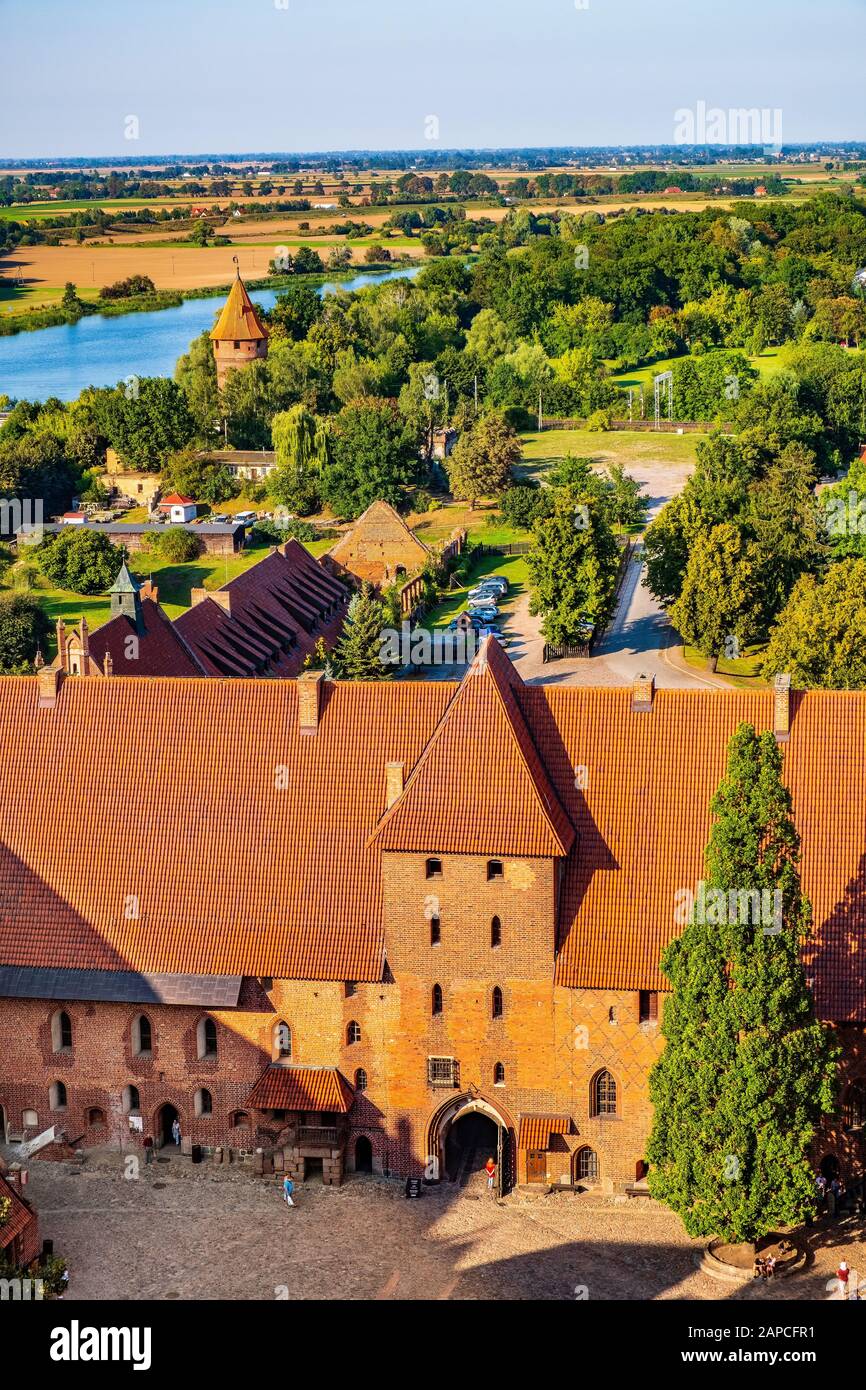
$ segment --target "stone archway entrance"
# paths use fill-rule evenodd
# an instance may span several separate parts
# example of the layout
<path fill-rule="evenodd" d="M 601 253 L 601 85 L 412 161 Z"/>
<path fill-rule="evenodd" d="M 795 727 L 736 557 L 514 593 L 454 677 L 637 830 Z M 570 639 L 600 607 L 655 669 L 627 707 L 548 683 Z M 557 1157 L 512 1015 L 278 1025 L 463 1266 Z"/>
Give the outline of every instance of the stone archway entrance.
<path fill-rule="evenodd" d="M 172 1126 L 175 1120 L 180 1120 L 179 1112 L 171 1103 L 166 1103 L 158 1108 L 155 1119 L 154 1130 L 154 1141 L 157 1148 L 168 1146 L 176 1148 L 172 1133 Z"/>
<path fill-rule="evenodd" d="M 436 1110 L 430 1120 L 427 1133 L 427 1155 L 425 1177 L 431 1181 L 455 1181 L 466 1176 L 468 1167 L 472 1174 L 480 1174 L 488 1157 L 492 1156 L 496 1163 L 495 1187 L 498 1195 L 505 1195 L 513 1185 L 513 1167 L 515 1150 L 514 1127 L 511 1118 L 501 1105 L 476 1090 L 452 1097 Z"/>

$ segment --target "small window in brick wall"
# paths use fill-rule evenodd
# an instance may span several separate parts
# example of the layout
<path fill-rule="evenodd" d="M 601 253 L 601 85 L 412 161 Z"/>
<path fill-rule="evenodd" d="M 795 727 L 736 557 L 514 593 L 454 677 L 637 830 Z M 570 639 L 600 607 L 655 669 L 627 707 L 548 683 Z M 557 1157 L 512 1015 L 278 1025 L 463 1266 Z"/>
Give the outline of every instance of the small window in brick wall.
<path fill-rule="evenodd" d="M 442 864 L 440 858 L 431 857 L 426 860 L 426 865 L 425 870 L 427 879 L 442 877 Z"/>
<path fill-rule="evenodd" d="M 494 1019 L 503 1017 L 503 994 L 500 986 L 495 986 L 492 992 L 492 1008 L 491 1012 Z"/>
<path fill-rule="evenodd" d="M 501 922 L 499 916 L 493 916 L 491 923 L 491 948 L 497 948 L 501 946 L 502 934 Z"/>
<path fill-rule="evenodd" d="M 71 1020 L 67 1012 L 61 1010 L 54 1014 L 51 1021 L 52 1041 L 52 1048 L 54 1052 L 72 1053 L 73 1044 Z"/>
<path fill-rule="evenodd" d="M 211 1116 L 212 1112 L 212 1099 L 210 1091 L 203 1087 L 196 1091 L 194 1099 L 195 1107 L 195 1114 L 199 1117 Z"/>
<path fill-rule="evenodd" d="M 431 1012 L 434 1016 L 443 1014 L 443 995 L 441 986 L 438 983 L 433 985 L 432 994 L 432 1001 Z"/>
<path fill-rule="evenodd" d="M 353 997 L 357 991 L 356 981 L 345 981 L 345 997 L 348 998 Z"/>
<path fill-rule="evenodd" d="M 352 1045 L 361 1042 L 361 1029 L 359 1024 L 353 1020 L 348 1024 L 346 1036 L 347 1045 Z"/>
<path fill-rule="evenodd" d="M 438 916 L 430 919 L 430 940 L 431 946 L 437 946 L 441 944 L 441 924 Z"/>
<path fill-rule="evenodd" d="M 649 991 L 639 991 L 639 1023 L 653 1023 L 657 1022 L 658 1016 L 658 993 Z"/>
<path fill-rule="evenodd" d="M 505 1066 L 500 1062 L 496 1062 L 494 1069 L 494 1085 L 499 1086 L 505 1086 Z"/>
<path fill-rule="evenodd" d="M 358 1069 L 355 1074 L 355 1091 L 362 1092 L 366 1091 L 368 1083 L 367 1072 L 363 1069 Z"/>
<path fill-rule="evenodd" d="M 504 866 L 502 861 L 498 860 L 490 860 L 487 866 L 487 877 L 488 881 L 504 878 Z"/>

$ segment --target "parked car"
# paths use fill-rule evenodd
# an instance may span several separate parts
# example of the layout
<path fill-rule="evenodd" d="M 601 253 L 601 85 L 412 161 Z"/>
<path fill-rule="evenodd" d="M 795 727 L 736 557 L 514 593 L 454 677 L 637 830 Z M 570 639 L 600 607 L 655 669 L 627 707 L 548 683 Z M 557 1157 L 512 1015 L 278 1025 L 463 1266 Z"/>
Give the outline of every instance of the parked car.
<path fill-rule="evenodd" d="M 244 511 L 236 513 L 233 519 L 235 523 L 240 523 L 246 526 L 253 525 L 258 518 L 256 513 L 252 511 Z"/>
<path fill-rule="evenodd" d="M 504 576 L 496 575 L 489 575 L 479 579 L 479 586 L 484 587 L 496 587 L 503 593 L 507 593 L 509 586 L 508 581 Z"/>
<path fill-rule="evenodd" d="M 476 607 L 471 610 L 473 617 L 477 617 L 483 626 L 494 622 L 498 616 L 498 609 L 494 606 L 488 607 Z"/>
<path fill-rule="evenodd" d="M 507 586 L 496 581 L 492 582 L 482 581 L 469 592 L 469 597 L 478 596 L 495 596 L 499 597 L 504 596 L 507 591 Z"/>

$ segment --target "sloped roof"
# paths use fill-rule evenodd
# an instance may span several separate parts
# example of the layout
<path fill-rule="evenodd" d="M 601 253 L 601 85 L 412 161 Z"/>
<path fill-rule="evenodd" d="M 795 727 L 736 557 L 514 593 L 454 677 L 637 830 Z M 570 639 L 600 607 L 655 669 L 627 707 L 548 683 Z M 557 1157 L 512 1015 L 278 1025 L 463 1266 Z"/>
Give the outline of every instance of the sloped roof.
<path fill-rule="evenodd" d="M 410 569 L 421 568 L 430 552 L 429 548 L 412 530 L 391 504 L 381 499 L 373 502 L 327 553 L 327 560 L 360 578 L 379 583 L 387 570 L 400 563 Z"/>
<path fill-rule="evenodd" d="M 215 592 L 229 595 L 228 612 L 215 597 L 195 604 L 175 621 L 174 627 L 193 653 L 201 670 L 211 676 L 249 676 L 264 674 L 286 677 L 297 675 L 320 637 L 331 647 L 341 631 L 349 595 L 345 587 L 332 577 L 297 540 L 291 539 L 282 550 L 276 550 Z"/>
<path fill-rule="evenodd" d="M 530 1114 L 521 1116 L 518 1140 L 518 1150 L 548 1150 L 550 1146 L 551 1136 L 556 1135 L 572 1134 L 574 1127 L 569 1115 Z"/>
<path fill-rule="evenodd" d="M 446 683 L 333 683 L 324 691 L 322 719 L 316 737 L 300 735 L 296 682 L 290 680 L 114 679 L 66 677 L 53 709 L 37 709 L 37 677 L 0 677 L 0 733 L 5 751 L 0 763 L 0 965 L 367 981 L 381 979 L 384 956 L 378 856 L 364 845 L 386 803 L 386 762 L 414 763 L 455 687 Z"/>
<path fill-rule="evenodd" d="M 523 682 L 495 639 L 488 637 L 410 776 L 403 793 L 385 815 L 374 836 L 382 850 L 546 857 L 567 855 L 574 841 L 574 830 L 546 773 L 514 693 Z"/>
<path fill-rule="evenodd" d="M 267 339 L 269 335 L 267 329 L 261 321 L 242 281 L 238 275 L 233 283 L 218 320 L 210 335 L 211 341 L 231 340 L 235 341 Z"/>
<path fill-rule="evenodd" d="M 651 712 L 632 712 L 630 689 L 522 686 L 506 659 L 494 643 L 487 648 L 487 669 L 474 669 L 459 687 L 450 682 L 324 683 L 318 732 L 300 735 L 296 684 L 291 681 L 67 677 L 52 708 L 37 709 L 37 677 L 0 677 L 0 965 L 69 969 L 375 980 L 382 972 L 381 849 L 515 856 L 566 852 L 560 896 L 556 981 L 570 987 L 665 990 L 658 956 L 677 931 L 674 894 L 702 878 L 712 796 L 724 773 L 727 743 L 740 722 L 772 728 L 773 691 L 657 690 Z M 866 1021 L 866 692 L 792 693 L 791 740 L 783 746 L 783 769 L 802 842 L 802 882 L 814 908 L 815 933 L 804 954 L 822 1018 Z M 411 769 L 403 797 L 385 815 L 387 762 Z"/>
<path fill-rule="evenodd" d="M 127 615 L 119 614 L 89 634 L 89 651 L 91 657 L 102 669 L 106 653 L 110 651 L 114 676 L 201 676 L 206 672 L 177 629 L 156 601 L 143 596 L 140 600 L 143 630 L 140 634 L 134 622 Z M 134 647 L 127 640 L 132 636 L 138 637 Z"/>
<path fill-rule="evenodd" d="M 336 1068 L 309 1068 L 290 1066 L 269 1066 L 264 1071 L 243 1103 L 253 1109 L 346 1113 L 351 1106 L 354 1098 L 352 1088 Z"/>
<path fill-rule="evenodd" d="M 7 1198 L 12 1202 L 7 1221 L 0 1226 L 0 1249 L 10 1246 L 13 1242 L 27 1227 L 37 1219 L 36 1214 L 26 1202 L 21 1198 L 13 1185 L 0 1174 L 0 1199 Z"/>

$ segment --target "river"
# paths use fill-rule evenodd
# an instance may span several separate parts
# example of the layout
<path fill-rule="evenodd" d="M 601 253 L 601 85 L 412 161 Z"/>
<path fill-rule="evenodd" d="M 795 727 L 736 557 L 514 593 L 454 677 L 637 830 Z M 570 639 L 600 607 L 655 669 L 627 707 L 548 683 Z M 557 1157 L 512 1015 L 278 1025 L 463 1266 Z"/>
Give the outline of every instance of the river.
<path fill-rule="evenodd" d="M 133 374 L 142 377 L 173 376 L 176 362 L 199 333 L 211 329 L 224 299 L 212 297 L 187 299 L 179 307 L 108 317 L 93 314 L 74 324 L 23 332 L 0 339 L 0 393 L 16 399 L 41 400 L 54 396 L 64 401 L 74 400 L 86 386 L 112 386 Z M 370 273 L 323 283 L 316 292 L 322 295 L 341 289 L 351 291 L 395 278 L 410 278 L 419 273 L 418 266 Z M 250 298 L 264 308 L 272 308 L 279 290 L 253 290 Z"/>

